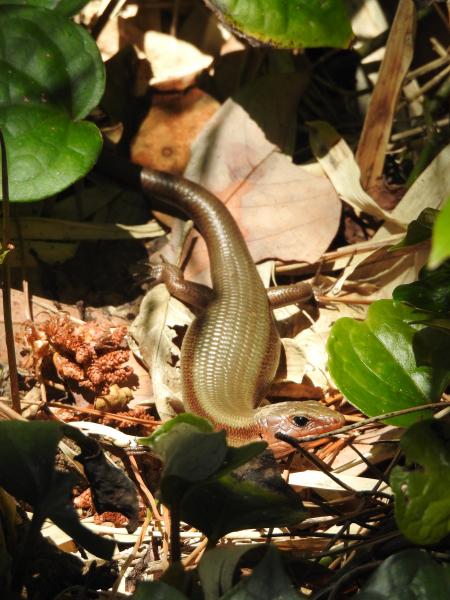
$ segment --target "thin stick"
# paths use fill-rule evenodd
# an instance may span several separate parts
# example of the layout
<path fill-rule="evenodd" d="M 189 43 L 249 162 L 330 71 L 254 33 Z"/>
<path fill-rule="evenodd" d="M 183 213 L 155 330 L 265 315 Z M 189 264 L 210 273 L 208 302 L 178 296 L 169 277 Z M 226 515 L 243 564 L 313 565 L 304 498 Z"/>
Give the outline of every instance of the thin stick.
<path fill-rule="evenodd" d="M 17 367 L 14 340 L 14 333 L 12 319 L 11 296 L 11 277 L 8 258 L 6 254 L 3 259 L 2 267 L 3 275 L 3 306 L 5 335 L 8 359 L 12 407 L 17 413 L 21 413 Z M 2 251 L 4 252 L 12 247 L 9 240 L 9 190 L 7 160 L 6 149 L 3 133 L 0 129 L 0 140 L 1 158 L 3 214 L 2 235 Z"/>
<path fill-rule="evenodd" d="M 124 415 L 120 415 L 106 411 L 99 410 L 94 408 L 86 407 L 79 407 L 70 405 L 55 401 L 52 401 L 46 405 L 50 408 L 59 408 L 83 414 L 88 414 L 103 417 L 107 417 L 108 419 L 126 422 L 146 426 L 153 429 L 157 426 L 161 424 L 161 421 L 152 418 L 148 419 Z"/>
<path fill-rule="evenodd" d="M 155 519 L 162 522 L 163 518 L 159 512 L 158 509 L 155 498 L 146 485 L 140 473 L 135 457 L 131 455 L 128 457 L 135 477 L 141 487 L 143 493 L 148 501 Z"/>
<path fill-rule="evenodd" d="M 148 527 L 150 523 L 150 517 L 147 515 L 142 525 L 141 530 L 131 552 L 125 561 L 120 570 L 119 574 L 116 579 L 112 588 L 111 593 L 110 600 L 115 600 L 119 586 L 121 581 L 124 576 L 126 571 L 136 556 L 138 551 L 142 544 Z"/>

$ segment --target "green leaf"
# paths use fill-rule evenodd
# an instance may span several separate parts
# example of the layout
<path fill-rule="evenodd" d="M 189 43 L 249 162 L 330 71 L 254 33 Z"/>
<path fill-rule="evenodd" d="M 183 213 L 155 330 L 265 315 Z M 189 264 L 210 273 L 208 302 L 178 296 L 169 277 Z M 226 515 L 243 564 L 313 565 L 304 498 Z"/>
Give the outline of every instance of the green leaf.
<path fill-rule="evenodd" d="M 28 105 L 0 106 L 0 127 L 4 133 L 7 150 L 10 199 L 16 201 L 30 201 L 50 196 L 62 190 L 88 172 L 94 164 L 101 149 L 102 141 L 100 133 L 96 126 L 86 121 L 76 122 L 72 121 L 65 111 L 49 105 Z"/>
<path fill-rule="evenodd" d="M 50 104 L 63 107 L 74 120 L 84 118 L 98 103 L 104 91 L 104 69 L 97 46 L 86 30 L 56 12 L 31 7 L 13 6 L 1 6 L 0 11 L 0 106 L 35 103 L 40 104 Z"/>
<path fill-rule="evenodd" d="M 53 480 L 55 455 L 57 446 L 62 437 L 62 429 L 57 423 L 36 421 L 27 423 L 16 421 L 1 421 L 0 426 L 0 485 L 12 495 L 25 501 L 34 506 L 38 504 L 47 494 Z"/>
<path fill-rule="evenodd" d="M 450 229 L 450 200 L 440 212 L 436 219 L 432 237 L 431 251 L 428 262 L 429 269 L 433 269 L 437 267 L 445 260 L 450 257 L 450 237 L 449 233 Z"/>
<path fill-rule="evenodd" d="M 174 588 L 161 581 L 155 582 L 142 582 L 138 584 L 137 590 L 132 597 L 133 600 L 188 600 L 187 596 L 186 596 Z"/>
<path fill-rule="evenodd" d="M 405 237 L 401 241 L 389 248 L 390 252 L 391 251 L 404 247 L 415 245 L 431 238 L 434 223 L 439 212 L 438 210 L 431 208 L 425 208 L 418 217 L 409 223 Z"/>
<path fill-rule="evenodd" d="M 266 527 L 299 523 L 305 517 L 298 497 L 280 476 L 271 453 L 261 454 L 268 444 L 264 442 L 255 442 L 236 448 L 227 445 L 224 431 L 217 432 L 211 431 L 209 423 L 190 414 L 183 414 L 165 424 L 160 431 L 149 438 L 142 438 L 138 441 L 151 446 L 162 458 L 165 463 L 160 486 L 160 496 L 163 503 L 180 514 L 180 518 L 204 532 L 212 540 L 217 540 L 228 532 L 250 527 Z"/>
<path fill-rule="evenodd" d="M 5 596 L 9 598 L 10 587 L 13 563 L 13 556 L 15 555 L 17 546 L 17 538 L 16 527 L 19 519 L 17 513 L 17 507 L 16 502 L 4 489 L 0 488 L 0 588 Z"/>
<path fill-rule="evenodd" d="M 448 351 L 450 347 L 450 329 L 437 328 L 427 326 L 415 334 L 413 341 L 413 349 L 418 366 L 424 366 L 431 367 L 437 371 L 441 372 L 443 377 L 442 386 L 444 389 L 448 382 L 450 370 L 450 352 Z M 450 325 L 450 320 L 447 321 Z"/>
<path fill-rule="evenodd" d="M 221 596 L 221 600 L 250 600 L 256 598 L 259 600 L 272 600 L 276 599 L 289 600 L 297 600 L 307 597 L 299 594 L 295 589 L 284 570 L 279 551 L 273 546 L 268 546 L 265 554 L 263 558 L 253 570 L 251 576 L 246 579 L 241 581 L 227 593 Z"/>
<path fill-rule="evenodd" d="M 413 347 L 414 336 L 425 326 L 417 322 L 427 318 L 426 313 L 418 312 L 403 303 L 396 304 L 388 300 L 380 300 L 370 306 L 366 320 L 362 322 L 348 318 L 339 319 L 332 327 L 327 346 L 330 372 L 336 384 L 349 401 L 367 415 L 373 416 L 437 401 L 440 397 L 448 379 L 448 372 L 438 367 L 432 367 L 418 364 Z M 392 419 L 388 422 L 401 426 L 406 426 L 427 416 L 425 410 Z"/>
<path fill-rule="evenodd" d="M 361 600 L 447 600 L 450 587 L 450 565 L 440 564 L 431 557 L 429 553 L 416 549 L 408 549 L 391 556 L 382 563 L 371 576 L 358 595 L 353 597 Z"/>
<path fill-rule="evenodd" d="M 444 314 L 450 314 L 450 261 L 443 263 L 440 267 L 435 270 L 430 270 L 424 267 L 420 272 L 418 281 L 396 287 L 393 293 L 393 300 L 406 302 L 416 308 L 434 313 L 436 316 Z"/>
<path fill-rule="evenodd" d="M 321 0 L 242 0 L 238 2 L 234 0 L 203 0 L 225 24 L 242 35 L 251 42 L 261 43 L 282 48 L 320 47 L 325 46 L 345 48 L 349 45 L 352 35 L 350 23 L 344 3 L 340 0 L 329 0 L 325 2 Z"/>
<path fill-rule="evenodd" d="M 431 328 L 440 330 L 446 332 L 450 332 L 450 319 L 429 316 L 428 318 L 422 320 L 421 322 L 425 325 L 429 326 Z"/>
<path fill-rule="evenodd" d="M 305 517 L 302 505 L 297 495 L 280 476 L 273 461 L 273 457 L 267 452 L 234 472 L 193 485 L 186 489 L 181 499 L 180 510 L 181 519 L 202 531 L 214 543 L 229 532 L 243 529 L 298 525 Z"/>
<path fill-rule="evenodd" d="M 55 11 L 67 17 L 74 15 L 80 11 L 82 7 L 86 5 L 89 0 L 0 0 L 0 5 L 18 5 L 42 8 Z"/>
<path fill-rule="evenodd" d="M 261 550 L 261 546 L 254 544 L 250 545 L 246 544 L 235 546 L 230 545 L 217 547 L 206 551 L 203 555 L 198 566 L 198 571 L 201 582 L 205 600 L 216 600 L 232 588 L 239 561 L 246 554 L 253 550 Z"/>
<path fill-rule="evenodd" d="M 174 439 L 184 431 L 189 433 L 194 432 L 214 432 L 213 426 L 206 420 L 191 413 L 183 413 L 166 422 L 157 429 L 151 436 L 139 438 L 138 442 L 142 445 L 146 445 L 159 455 L 165 461 L 166 452 L 170 450 Z"/>
<path fill-rule="evenodd" d="M 395 495 L 395 516 L 398 525 L 403 534 L 415 544 L 432 544 L 438 542 L 450 533 L 450 424 L 436 419 L 413 425 L 402 437 L 400 443 L 406 457 L 406 468 L 396 466 L 391 472 L 390 483 Z"/>
<path fill-rule="evenodd" d="M 2 5 L 0 9 L 0 126 L 4 134 L 7 151 L 10 199 L 14 201 L 27 201 L 43 198 L 57 193 L 84 175 L 94 164 L 101 147 L 101 135 L 93 123 L 75 122 L 85 117 L 100 100 L 104 87 L 104 70 L 100 54 L 94 42 L 85 30 L 56 12 L 34 7 Z"/>
<path fill-rule="evenodd" d="M 54 467 L 57 446 L 62 436 L 62 428 L 55 422 L 29 422 L 9 421 L 0 423 L 0 485 L 10 494 L 32 505 L 36 514 L 43 520 L 48 517 L 89 551 L 102 558 L 110 559 L 114 549 L 114 542 L 100 537 L 81 525 L 71 501 L 72 477 L 68 474 L 57 472 Z"/>

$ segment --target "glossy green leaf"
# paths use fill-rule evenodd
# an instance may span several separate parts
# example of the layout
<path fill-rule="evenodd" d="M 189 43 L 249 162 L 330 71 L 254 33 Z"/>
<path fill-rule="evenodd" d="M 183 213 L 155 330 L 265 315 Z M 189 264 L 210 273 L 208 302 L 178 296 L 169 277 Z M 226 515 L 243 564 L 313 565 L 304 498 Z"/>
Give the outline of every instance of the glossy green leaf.
<path fill-rule="evenodd" d="M 404 238 L 398 243 L 392 246 L 389 250 L 394 250 L 403 247 L 411 246 L 422 242 L 431 238 L 434 223 L 439 212 L 437 209 L 427 208 L 421 212 L 419 216 L 408 225 L 407 232 Z"/>
<path fill-rule="evenodd" d="M 31 422 L 9 421 L 0 423 L 0 485 L 10 494 L 29 503 L 42 521 L 48 517 L 89 551 L 98 556 L 107 559 L 111 558 L 115 543 L 110 540 L 102 538 L 82 526 L 71 502 L 72 479 L 70 475 L 56 471 L 54 465 L 57 446 L 62 436 L 62 428 L 55 422 Z"/>
<path fill-rule="evenodd" d="M 101 135 L 93 124 L 80 122 L 100 100 L 104 87 L 104 70 L 100 54 L 94 42 L 85 30 L 56 12 L 34 7 L 2 5 L 0 9 L 0 126 L 4 134 L 7 151 L 10 200 L 15 201 L 27 201 L 43 198 L 57 193 L 84 175 L 94 164 L 101 147 Z"/>
<path fill-rule="evenodd" d="M 203 0 L 225 24 L 251 42 L 267 44 L 281 48 L 321 47 L 325 46 L 345 48 L 349 45 L 352 35 L 350 23 L 344 2 L 340 0 L 287 0 Z"/>
<path fill-rule="evenodd" d="M 390 483 L 395 495 L 395 515 L 398 526 L 404 535 L 413 542 L 420 545 L 437 543 L 450 533 L 450 424 L 437 420 L 430 420 L 413 425 L 402 437 L 400 444 L 406 456 L 406 467 L 396 466 L 391 472 Z"/>
<path fill-rule="evenodd" d="M 442 262 L 450 257 L 450 202 L 447 203 L 436 218 L 435 225 L 433 230 L 431 250 L 428 265 L 431 269 L 438 267 Z"/>
<path fill-rule="evenodd" d="M 414 549 L 408 549 L 391 556 L 384 561 L 369 578 L 359 594 L 351 597 L 360 600 L 447 600 L 450 588 L 450 566 L 446 564 L 441 565 L 432 558 L 430 554 L 422 550 Z"/>
<path fill-rule="evenodd" d="M 436 316 L 441 315 L 450 314 L 450 261 L 447 261 L 435 270 L 430 270 L 424 267 L 420 272 L 418 281 L 411 283 L 398 286 L 393 293 L 393 300 L 406 302 L 416 308 L 431 312 Z"/>
<path fill-rule="evenodd" d="M 151 436 L 139 438 L 139 444 L 146 445 L 165 460 L 167 453 L 176 441 L 177 437 L 185 432 L 189 434 L 195 432 L 213 432 L 214 428 L 207 420 L 190 413 L 183 413 L 162 424 Z"/>
<path fill-rule="evenodd" d="M 73 119 L 84 118 L 98 103 L 104 91 L 104 69 L 97 46 L 86 30 L 56 12 L 43 9 L 17 6 L 0 6 L 0 107 L 33 104 L 49 104 L 63 107 Z"/>
<path fill-rule="evenodd" d="M 17 105 L 0 108 L 0 127 L 3 131 L 7 150 L 10 199 L 16 201 L 27 201 L 47 197 L 60 191 L 87 173 L 93 166 L 101 149 L 102 141 L 100 133 L 96 126 L 86 121 L 74 122 L 64 110 L 47 105 Z"/>
<path fill-rule="evenodd" d="M 89 0 L 0 0 L 0 5 L 16 5 L 36 7 L 55 11 L 67 17 L 74 15 L 80 11 L 82 7 L 86 5 Z"/>
<path fill-rule="evenodd" d="M 426 313 L 416 311 L 402 302 L 397 304 L 388 300 L 380 300 L 370 306 L 365 322 L 347 318 L 339 319 L 332 327 L 327 346 L 329 359 L 329 370 L 337 386 L 350 402 L 367 415 L 373 416 L 437 401 L 445 388 L 449 374 L 445 369 L 418 364 L 413 347 L 413 338 L 424 326 L 419 322 L 427 318 Z M 389 421 L 400 426 L 406 426 L 427 416 L 427 412 L 422 411 L 395 418 Z"/>

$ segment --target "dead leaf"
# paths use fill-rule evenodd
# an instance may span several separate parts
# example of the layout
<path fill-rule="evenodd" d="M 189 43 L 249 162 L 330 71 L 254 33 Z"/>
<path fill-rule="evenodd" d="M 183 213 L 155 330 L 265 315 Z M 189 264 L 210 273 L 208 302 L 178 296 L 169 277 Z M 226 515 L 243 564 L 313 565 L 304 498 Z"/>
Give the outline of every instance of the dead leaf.
<path fill-rule="evenodd" d="M 308 170 L 296 165 L 271 142 L 266 137 L 254 119 L 234 100 L 228 100 L 210 121 L 192 148 L 192 156 L 185 174 L 189 178 L 203 185 L 223 200 L 240 226 L 254 260 L 258 261 L 268 258 L 314 262 L 328 246 L 337 231 L 341 208 L 336 193 L 326 178 L 312 175 Z M 270 135 L 272 139 L 277 138 L 282 146 L 290 145 L 287 132 L 287 117 L 281 109 L 282 100 L 277 94 L 276 86 L 269 89 L 260 88 L 261 92 L 257 99 L 264 111 L 255 118 L 260 122 L 273 120 Z M 208 260 L 204 242 L 196 240 L 194 249 L 188 268 L 188 277 L 204 283 L 208 281 L 207 270 Z"/>
<path fill-rule="evenodd" d="M 373 195 L 380 187 L 387 147 L 399 94 L 413 57 L 416 19 L 416 10 L 413 0 L 400 0 L 394 21 L 391 28 L 384 58 L 378 75 L 378 79 L 371 99 L 360 138 L 357 153 L 357 160 L 361 170 L 363 187 Z M 376 195 L 375 200 L 382 200 Z"/>
<path fill-rule="evenodd" d="M 193 45 L 169 35 L 155 31 L 148 31 L 144 36 L 144 52 L 151 65 L 153 75 L 150 81 L 151 85 L 160 89 L 172 90 L 176 89 L 182 90 L 193 84 L 198 73 L 210 66 L 213 60 L 212 56 L 202 53 Z"/>
<path fill-rule="evenodd" d="M 154 400 L 160 417 L 163 421 L 174 416 L 176 412 L 173 407 L 174 401 L 179 400 L 181 396 L 180 387 L 179 362 L 180 348 L 174 343 L 180 330 L 187 327 L 192 320 L 193 315 L 186 306 L 171 296 L 164 285 L 158 285 L 147 293 L 142 302 L 138 315 L 130 328 L 130 333 L 138 344 L 142 357 L 149 369 L 152 380 L 154 392 Z"/>
<path fill-rule="evenodd" d="M 342 199 L 355 209 L 357 214 L 364 212 L 376 218 L 392 222 L 401 227 L 407 224 L 399 221 L 389 212 L 381 208 L 375 201 L 363 188 L 360 181 L 361 175 L 360 170 L 352 151 L 346 142 L 330 124 L 323 122 L 311 122 L 310 127 L 310 144 L 314 155 L 333 184 L 337 192 Z"/>
<path fill-rule="evenodd" d="M 132 161 L 143 166 L 181 175 L 185 169 L 190 157 L 190 150 L 192 143 L 207 122 L 220 107 L 219 103 L 210 96 L 195 87 L 184 94 L 174 94 L 157 96 L 147 116 L 141 125 L 137 135 L 133 142 L 131 152 Z"/>
<path fill-rule="evenodd" d="M 359 179 L 359 169 L 349 147 L 328 124 L 315 124 L 311 137 L 313 150 L 320 161 L 321 165 L 340 196 L 357 210 L 361 210 L 385 220 L 371 240 L 353 246 L 359 253 L 339 260 L 334 265 L 334 269 L 346 267 L 332 289 L 333 294 L 340 293 L 344 284 L 350 277 L 357 281 L 371 282 L 378 286 L 379 292 L 373 295 L 373 299 L 390 298 L 394 288 L 398 285 L 416 280 L 420 269 L 426 261 L 427 249 L 422 249 L 407 255 L 392 254 L 387 251 L 389 244 L 382 248 L 374 251 L 371 247 L 374 243 L 392 240 L 392 244 L 397 243 L 411 221 L 416 218 L 424 208 L 429 207 L 439 209 L 447 199 L 450 186 L 450 144 L 443 149 L 417 179 L 393 210 L 389 212 L 382 210 L 362 188 Z M 360 251 L 365 245 L 369 248 L 366 254 Z M 346 251 L 352 251 L 350 245 Z"/>

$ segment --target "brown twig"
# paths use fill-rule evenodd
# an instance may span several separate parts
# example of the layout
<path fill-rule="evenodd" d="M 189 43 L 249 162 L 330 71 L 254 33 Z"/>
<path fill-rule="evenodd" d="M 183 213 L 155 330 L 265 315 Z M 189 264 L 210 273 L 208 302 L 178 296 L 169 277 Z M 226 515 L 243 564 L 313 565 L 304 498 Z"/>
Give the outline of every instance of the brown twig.
<path fill-rule="evenodd" d="M 79 413 L 102 417 L 107 417 L 108 419 L 126 422 L 139 425 L 146 426 L 153 429 L 162 423 L 156 419 L 150 418 L 142 418 L 129 416 L 122 414 L 118 415 L 110 412 L 87 407 L 82 407 L 74 406 L 55 401 L 47 404 L 48 408 L 60 408 Z"/>

